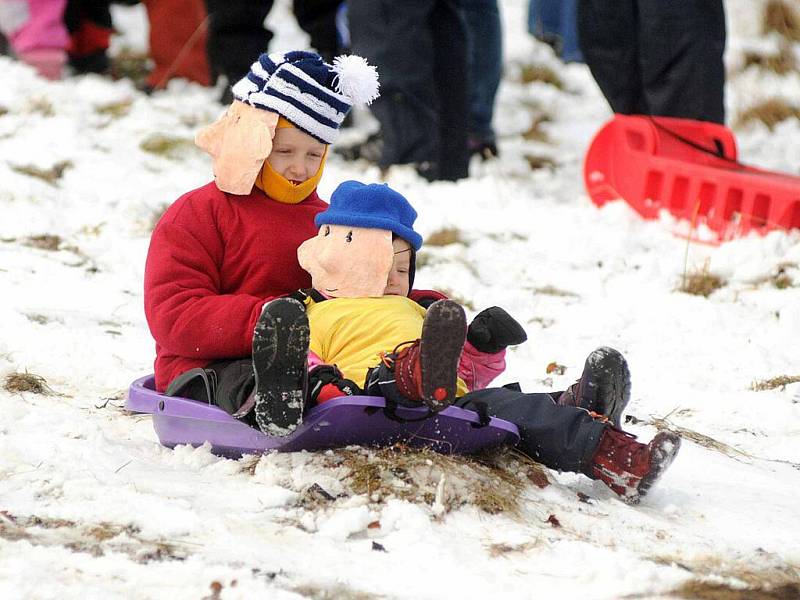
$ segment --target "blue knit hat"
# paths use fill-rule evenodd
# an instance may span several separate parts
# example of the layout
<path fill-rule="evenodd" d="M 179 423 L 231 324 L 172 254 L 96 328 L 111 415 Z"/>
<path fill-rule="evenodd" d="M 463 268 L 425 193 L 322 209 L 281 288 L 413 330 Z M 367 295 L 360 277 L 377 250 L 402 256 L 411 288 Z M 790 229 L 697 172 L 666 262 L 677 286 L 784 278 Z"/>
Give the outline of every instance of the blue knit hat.
<path fill-rule="evenodd" d="M 351 55 L 337 57 L 330 66 L 316 52 L 294 51 L 286 53 L 261 54 L 257 62 L 253 63 L 248 74 L 231 88 L 234 98 L 257 108 L 269 110 L 278 113 L 300 129 L 324 144 L 329 144 L 333 142 L 344 119 L 354 104 L 369 104 L 379 95 L 378 73 L 363 57 Z"/>
<path fill-rule="evenodd" d="M 422 236 L 413 230 L 413 224 L 417 217 L 417 213 L 404 196 L 392 189 L 386 184 L 366 184 L 351 180 L 340 184 L 332 194 L 329 208 L 315 216 L 315 225 L 319 227 L 325 224 L 342 225 L 389 230 L 408 242 L 416 250 L 422 246 Z"/>

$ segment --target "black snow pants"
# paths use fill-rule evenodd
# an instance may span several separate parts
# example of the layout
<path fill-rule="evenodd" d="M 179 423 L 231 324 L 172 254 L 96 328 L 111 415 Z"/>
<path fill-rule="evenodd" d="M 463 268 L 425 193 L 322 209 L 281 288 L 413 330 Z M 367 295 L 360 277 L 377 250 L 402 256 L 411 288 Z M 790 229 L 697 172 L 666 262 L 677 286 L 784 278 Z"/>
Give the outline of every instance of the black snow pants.
<path fill-rule="evenodd" d="M 488 415 L 509 421 L 518 427 L 520 438 L 517 448 L 525 454 L 546 466 L 555 470 L 585 473 L 589 468 L 602 433 L 607 425 L 593 419 L 587 411 L 575 407 L 558 405 L 549 393 L 526 393 L 506 388 L 488 388 L 471 392 L 456 401 L 455 406 L 479 412 L 487 411 Z"/>
<path fill-rule="evenodd" d="M 723 58 L 726 36 L 723 0 L 578 0 L 578 35 L 583 56 L 601 90 L 615 113 L 669 116 L 724 123 L 724 86 L 725 76 Z"/>

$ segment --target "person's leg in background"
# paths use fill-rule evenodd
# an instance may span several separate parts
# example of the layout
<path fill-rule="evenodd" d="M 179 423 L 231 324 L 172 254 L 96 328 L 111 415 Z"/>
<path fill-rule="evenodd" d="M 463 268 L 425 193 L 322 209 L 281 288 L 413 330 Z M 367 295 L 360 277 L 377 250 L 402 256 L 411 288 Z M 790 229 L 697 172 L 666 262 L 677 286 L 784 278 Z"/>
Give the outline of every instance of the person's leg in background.
<path fill-rule="evenodd" d="M 528 21 L 528 31 L 537 39 L 551 46 L 554 50 L 556 55 L 560 55 L 562 44 L 560 28 L 561 11 L 560 6 L 561 0 L 530 0 L 529 4 Z"/>
<path fill-rule="evenodd" d="M 206 86 L 211 85 L 211 75 L 207 53 L 207 39 L 208 21 L 203 0 L 144 0 L 150 27 L 149 35 L 150 57 L 156 66 L 146 79 L 146 85 L 149 90 L 164 88 L 171 78 L 184 78 Z M 181 15 L 181 19 L 175 19 L 173 15 Z"/>
<path fill-rule="evenodd" d="M 10 48 L 18 59 L 34 67 L 41 76 L 53 80 L 61 79 L 67 59 L 66 51 L 69 41 L 69 36 L 64 21 L 66 0 L 29 0 L 25 2 L 7 2 L 4 7 L 0 27 L 7 36 Z"/>
<path fill-rule="evenodd" d="M 722 0 L 674 0 L 667 2 L 656 0 L 638 0 L 640 43 L 639 60 L 642 72 L 643 90 L 647 114 L 677 117 L 724 123 L 724 94 L 725 72 L 723 60 L 726 36 L 724 8 Z"/>
<path fill-rule="evenodd" d="M 584 62 L 579 43 L 577 29 L 577 0 L 561 0 L 560 5 L 560 29 L 562 42 L 561 57 L 564 62 Z"/>
<path fill-rule="evenodd" d="M 639 8 L 637 0 L 619 0 L 615 2 L 604 0 L 579 0 L 577 15 L 578 38 L 585 61 L 604 96 L 615 113 L 630 114 L 644 114 L 648 109 L 643 94 L 642 76 L 639 59 Z"/>
<path fill-rule="evenodd" d="M 260 54 L 268 51 L 268 45 L 274 34 L 265 28 L 264 22 L 273 5 L 273 0 L 205 0 L 206 8 L 209 18 L 207 50 L 213 80 L 220 76 L 226 77 L 227 83 L 221 101 L 226 104 L 232 101 L 230 87 L 247 74 L 252 63 Z"/>
<path fill-rule="evenodd" d="M 502 73 L 502 28 L 497 0 L 462 0 L 463 9 L 467 27 L 469 53 L 468 57 L 470 90 L 469 95 L 470 110 L 468 147 L 471 154 L 480 154 L 484 159 L 497 155 L 496 136 L 492 125 L 495 99 Z"/>
<path fill-rule="evenodd" d="M 437 0 L 348 0 L 348 14 L 353 52 L 365 58 L 379 70 L 382 95 L 371 105 L 372 112 L 379 122 L 382 139 L 382 151 L 378 164 L 383 170 L 394 164 L 413 163 L 417 165 L 434 164 L 438 159 L 439 137 L 438 101 L 434 84 L 433 34 L 429 23 Z M 459 117 L 464 119 L 466 112 Z"/>
<path fill-rule="evenodd" d="M 469 95 L 470 85 L 468 67 L 467 32 L 462 6 L 462 0 L 438 0 L 432 13 L 430 25 L 433 39 L 433 82 L 437 99 L 439 130 L 438 164 L 427 174 L 419 167 L 418 172 L 429 180 L 457 180 L 469 176 L 468 126 L 470 113 Z"/>
<path fill-rule="evenodd" d="M 102 0 L 68 0 L 64 16 L 64 20 L 70 35 L 70 45 L 68 51 L 70 65 L 77 74 L 90 73 L 107 73 L 110 68 L 110 62 L 107 53 L 113 28 L 110 10 L 110 2 Z"/>
<path fill-rule="evenodd" d="M 331 63 L 335 57 L 342 53 L 336 29 L 336 17 L 340 6 L 344 0 L 293 0 L 293 12 L 300 28 L 310 36 L 310 44 L 326 62 Z"/>

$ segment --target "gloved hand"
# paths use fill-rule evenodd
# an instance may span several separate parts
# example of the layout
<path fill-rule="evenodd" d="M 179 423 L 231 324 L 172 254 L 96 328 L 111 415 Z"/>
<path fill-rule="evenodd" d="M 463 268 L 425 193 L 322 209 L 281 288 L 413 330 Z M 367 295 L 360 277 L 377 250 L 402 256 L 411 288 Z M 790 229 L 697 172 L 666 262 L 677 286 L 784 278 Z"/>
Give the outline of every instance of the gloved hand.
<path fill-rule="evenodd" d="M 347 395 L 360 395 L 363 393 L 359 386 L 352 381 L 343 377 L 341 372 L 336 365 L 321 364 L 313 368 L 309 371 L 309 397 L 313 404 L 321 404 L 331 399 Z"/>
<path fill-rule="evenodd" d="M 467 333 L 467 340 L 479 351 L 491 354 L 501 351 L 510 345 L 520 344 L 527 340 L 527 335 L 521 325 L 502 308 L 494 306 L 480 312 L 469 325 Z"/>

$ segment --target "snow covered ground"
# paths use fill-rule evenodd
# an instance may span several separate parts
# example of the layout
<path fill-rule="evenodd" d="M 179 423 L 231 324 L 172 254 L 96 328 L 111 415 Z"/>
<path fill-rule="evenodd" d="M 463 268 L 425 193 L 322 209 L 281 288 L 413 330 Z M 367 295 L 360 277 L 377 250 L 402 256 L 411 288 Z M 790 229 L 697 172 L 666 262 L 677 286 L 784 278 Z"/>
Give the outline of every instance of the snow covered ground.
<path fill-rule="evenodd" d="M 528 390 L 562 389 L 579 376 L 585 355 L 599 344 L 612 345 L 627 354 L 634 378 L 628 429 L 648 441 L 660 424 L 684 433 L 684 447 L 663 480 L 638 507 L 626 506 L 601 484 L 575 474 L 548 472 L 549 486 L 525 485 L 517 510 L 492 515 L 458 499 L 483 476 L 478 468 L 448 475 L 449 505 L 354 493 L 340 463 L 347 453 L 302 453 L 227 460 L 198 447 L 161 448 L 148 417 L 128 415 L 122 408 L 128 382 L 151 371 L 154 351 L 142 310 L 142 278 L 150 228 L 167 203 L 210 179 L 210 162 L 190 144 L 196 129 L 221 112 L 217 92 L 178 82 L 149 98 L 130 83 L 89 76 L 50 84 L 8 58 L 0 58 L 0 374 L 0 595 L 4 598 L 566 598 L 702 598 L 716 590 L 728 598 L 800 598 L 800 382 L 754 392 L 753 382 L 800 373 L 800 232 L 778 232 L 713 246 L 687 242 L 669 217 L 646 223 L 621 201 L 596 210 L 583 191 L 580 161 L 591 137 L 610 113 L 584 65 L 562 65 L 526 35 L 525 0 L 503 0 L 507 70 L 496 107 L 501 159 L 473 165 L 473 177 L 463 182 L 426 184 L 406 168 L 393 168 L 386 180 L 407 196 L 420 212 L 419 229 L 425 237 L 449 229 L 455 243 L 423 249 L 417 286 L 443 289 L 466 302 L 471 315 L 490 304 L 503 305 L 525 325 L 530 341 L 510 352 L 509 369 L 499 382 L 519 381 Z M 728 119 L 767 97 L 800 98 L 800 72 L 777 76 L 752 67 L 740 73 L 744 51 L 773 51 L 779 40 L 759 34 L 762 0 L 728 0 Z M 771 131 L 757 124 L 737 131 L 742 161 L 800 175 L 800 120 L 788 119 Z M 324 198 L 344 179 L 379 180 L 377 169 L 332 158 L 320 187 Z M 118 26 L 125 32 L 114 46 L 145 44 L 142 8 L 114 8 Z M 707 298 L 678 292 L 683 274 L 706 269 L 725 283 Z M 284 49 L 303 40 L 282 1 L 269 19 L 281 27 L 272 49 Z M 543 83 L 521 84 L 520 68 L 532 64 L 550 65 L 564 81 L 564 91 Z M 42 393 L 9 391 L 7 376 L 26 373 L 44 378 Z M 440 476 L 422 461 L 420 499 L 434 494 Z M 543 111 L 548 142 L 527 141 L 522 135 Z M 526 155 L 550 158 L 556 166 L 531 171 Z M 337 498 L 308 501 L 314 483 Z M 144 149 L 159 146 L 158 135 L 173 140 L 166 155 Z M 551 361 L 567 367 L 563 374 L 545 372 Z"/>

